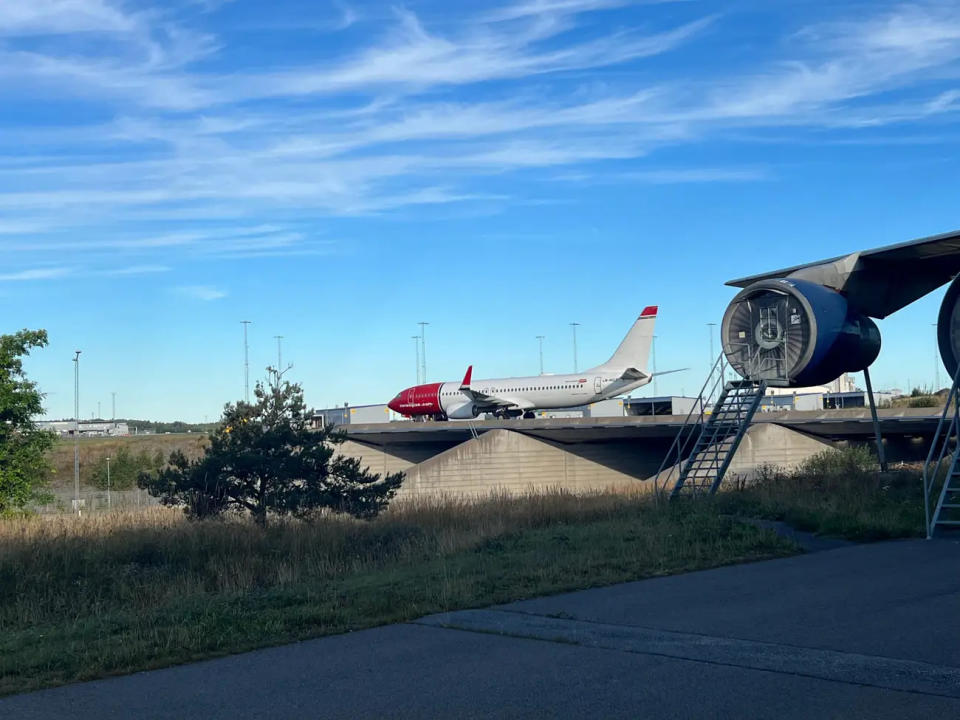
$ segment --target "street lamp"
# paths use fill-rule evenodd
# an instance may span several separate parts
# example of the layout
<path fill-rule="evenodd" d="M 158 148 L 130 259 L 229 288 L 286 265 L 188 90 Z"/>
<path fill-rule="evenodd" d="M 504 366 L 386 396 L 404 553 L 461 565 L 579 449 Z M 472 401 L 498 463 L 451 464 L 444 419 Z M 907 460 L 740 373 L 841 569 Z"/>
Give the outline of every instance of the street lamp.
<path fill-rule="evenodd" d="M 75 490 L 74 503 L 78 518 L 81 514 L 80 505 L 79 482 L 79 375 L 79 357 L 82 350 L 76 350 L 73 361 L 75 365 L 75 418 L 74 451 L 74 470 Z"/>
<path fill-rule="evenodd" d="M 658 397 L 657 382 L 657 373 L 656 350 L 656 342 L 657 336 L 653 335 L 651 339 L 651 354 L 653 378 L 653 385 L 654 397 Z"/>
<path fill-rule="evenodd" d="M 107 497 L 108 509 L 112 508 L 111 507 L 111 486 L 110 463 L 110 459 L 109 455 L 106 459 L 107 483 Z"/>
<path fill-rule="evenodd" d="M 712 368 L 714 362 L 717 360 L 714 354 L 714 329 L 717 324 L 713 322 L 707 323 L 709 331 L 710 349 L 709 364 Z"/>
<path fill-rule="evenodd" d="M 540 375 L 544 375 L 543 356 L 543 341 L 545 338 L 545 336 L 539 335 L 535 337 L 538 339 L 539 345 L 539 363 Z"/>
<path fill-rule="evenodd" d="M 422 366 L 422 382 L 427 383 L 427 370 L 425 350 L 425 326 L 429 325 L 429 322 L 422 321 L 417 323 L 421 329 L 420 335 L 421 345 L 421 354 L 420 354 Z"/>
<path fill-rule="evenodd" d="M 416 384 L 420 385 L 421 379 L 421 373 L 420 350 L 420 335 L 415 335 L 410 338 L 414 340 L 416 353 Z"/>
<path fill-rule="evenodd" d="M 577 345 L 576 330 L 580 323 L 576 322 L 569 323 L 572 328 L 573 342 L 573 353 L 574 369 L 574 373 L 578 372 Z"/>
<path fill-rule="evenodd" d="M 248 405 L 250 400 L 249 395 L 249 357 L 248 334 L 248 327 L 251 321 L 243 320 L 245 321 L 240 321 L 243 326 L 244 348 L 244 400 Z"/>

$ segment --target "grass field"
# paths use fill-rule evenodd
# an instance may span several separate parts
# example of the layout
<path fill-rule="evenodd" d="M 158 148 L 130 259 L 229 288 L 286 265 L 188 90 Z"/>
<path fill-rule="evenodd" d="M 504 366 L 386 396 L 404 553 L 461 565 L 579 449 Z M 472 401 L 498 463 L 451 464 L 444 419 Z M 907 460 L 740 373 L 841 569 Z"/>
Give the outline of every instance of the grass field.
<path fill-rule="evenodd" d="M 799 548 L 774 534 L 722 516 L 712 509 L 659 506 L 648 497 L 604 493 L 581 496 L 555 492 L 516 498 L 494 496 L 480 501 L 401 501 L 372 523 L 327 516 L 312 524 L 279 521 L 263 530 L 241 520 L 190 523 L 178 511 L 156 508 L 140 513 L 117 513 L 88 517 L 33 518 L 0 521 L 0 694 L 176 663 L 418 617 L 424 614 L 794 553 Z"/>
<path fill-rule="evenodd" d="M 144 452 L 152 454 L 159 450 L 167 457 L 173 450 L 181 450 L 190 458 L 199 457 L 207 436 L 200 434 L 152 434 L 121 437 L 107 437 L 81 438 L 79 442 L 80 478 L 82 485 L 92 485 L 89 470 L 100 457 L 115 456 L 120 447 L 125 447 L 134 455 Z M 51 450 L 50 460 L 53 470 L 50 484 L 53 489 L 72 487 L 74 475 L 74 442 L 70 439 L 59 439 Z"/>
<path fill-rule="evenodd" d="M 875 458 L 869 448 L 855 447 L 839 451 L 827 451 L 811 458 L 794 470 L 787 472 L 772 468 L 765 472 L 753 483 L 739 489 L 729 489 L 718 494 L 714 501 L 721 512 L 779 520 L 799 529 L 852 540 L 866 541 L 924 535 L 923 495 L 920 466 L 907 466 L 885 473 L 878 472 Z"/>
<path fill-rule="evenodd" d="M 241 518 L 191 523 L 177 510 L 156 507 L 142 511 L 0 519 L 0 694 L 151 668 L 414 618 L 432 612 L 481 606 L 558 592 L 796 553 L 801 550 L 789 541 L 737 518 L 774 518 L 806 530 L 858 540 L 922 535 L 921 486 L 916 468 L 880 475 L 868 450 L 854 449 L 818 455 L 793 472 L 768 471 L 755 483 L 694 502 L 667 503 L 645 494 L 548 492 L 519 497 L 494 495 L 480 500 L 398 500 L 379 518 L 368 522 L 327 515 L 310 524 L 277 520 L 263 530 Z M 152 436 L 146 439 L 170 448 L 196 437 Z M 111 451 L 110 440 L 88 441 L 95 452 Z"/>

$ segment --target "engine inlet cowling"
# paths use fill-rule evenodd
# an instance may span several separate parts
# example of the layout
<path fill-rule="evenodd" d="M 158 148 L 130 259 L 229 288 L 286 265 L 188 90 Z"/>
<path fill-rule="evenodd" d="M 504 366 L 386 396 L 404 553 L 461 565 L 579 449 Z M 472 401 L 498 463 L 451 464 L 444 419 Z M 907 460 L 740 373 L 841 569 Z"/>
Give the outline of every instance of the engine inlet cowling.
<path fill-rule="evenodd" d="M 938 319 L 938 342 L 941 359 L 948 372 L 951 379 L 955 377 L 960 359 L 960 275 L 950 285 L 945 295 L 940 308 Z"/>
<path fill-rule="evenodd" d="M 831 289 L 808 281 L 788 279 L 761 280 L 744 289 L 731 301 L 723 317 L 721 333 L 724 353 L 734 370 L 747 380 L 764 380 L 770 385 L 785 387 L 801 387 L 828 383 L 844 373 L 863 370 L 875 360 L 880 350 L 880 333 L 874 322 L 867 317 L 850 310 L 846 298 Z"/>

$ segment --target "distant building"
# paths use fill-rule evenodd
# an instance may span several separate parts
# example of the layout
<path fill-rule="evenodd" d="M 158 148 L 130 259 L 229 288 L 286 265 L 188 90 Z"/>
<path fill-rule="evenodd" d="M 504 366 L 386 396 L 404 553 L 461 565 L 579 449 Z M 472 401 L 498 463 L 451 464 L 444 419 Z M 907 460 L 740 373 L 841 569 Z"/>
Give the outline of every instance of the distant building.
<path fill-rule="evenodd" d="M 127 436 L 130 434 L 128 423 L 123 422 L 100 421 L 80 421 L 79 426 L 79 436 L 84 437 Z M 38 421 L 37 426 L 41 429 L 52 431 L 63 437 L 72 437 L 76 431 L 77 425 L 74 420 L 59 420 L 55 421 Z"/>
<path fill-rule="evenodd" d="M 345 403 L 343 407 L 339 407 L 324 409 L 316 409 L 312 413 L 310 422 L 313 428 L 320 429 L 332 425 L 383 423 L 390 422 L 393 418 L 393 414 L 386 404 L 378 404 L 351 406 Z"/>
<path fill-rule="evenodd" d="M 699 399 L 681 396 L 657 396 L 659 397 L 625 398 L 624 403 L 625 414 L 631 416 L 685 416 L 692 412 L 698 412 Z"/>

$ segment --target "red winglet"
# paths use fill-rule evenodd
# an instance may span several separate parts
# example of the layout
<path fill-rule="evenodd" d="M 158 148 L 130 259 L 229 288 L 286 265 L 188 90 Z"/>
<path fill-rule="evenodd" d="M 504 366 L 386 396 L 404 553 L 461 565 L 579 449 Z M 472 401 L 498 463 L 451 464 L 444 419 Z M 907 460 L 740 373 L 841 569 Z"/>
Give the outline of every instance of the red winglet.
<path fill-rule="evenodd" d="M 471 382 L 472 374 L 472 365 L 468 367 L 468 368 L 461 384 L 461 388 L 468 388 Z"/>
<path fill-rule="evenodd" d="M 658 310 L 658 306 L 647 306 L 641 313 L 640 317 L 656 317 Z"/>

